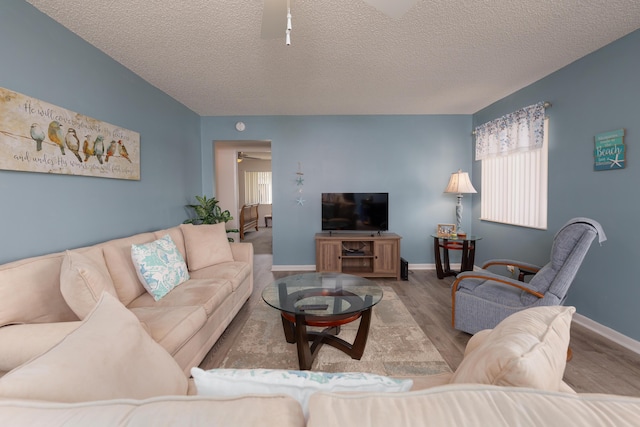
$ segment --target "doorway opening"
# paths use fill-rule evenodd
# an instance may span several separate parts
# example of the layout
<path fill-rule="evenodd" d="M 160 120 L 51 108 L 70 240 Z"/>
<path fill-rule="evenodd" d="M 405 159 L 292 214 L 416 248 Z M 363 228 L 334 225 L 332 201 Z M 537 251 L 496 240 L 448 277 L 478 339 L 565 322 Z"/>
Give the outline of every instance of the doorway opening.
<path fill-rule="evenodd" d="M 243 229 L 242 240 L 239 232 L 233 235 L 234 240 L 250 242 L 254 244 L 254 254 L 272 254 L 273 226 L 272 206 L 270 196 L 270 178 L 266 187 L 265 175 L 271 175 L 271 141 L 251 141 L 214 141 L 214 164 L 216 197 L 220 202 L 221 207 L 230 211 L 234 219 L 230 222 L 229 228 Z M 253 189 L 253 185 L 260 185 L 262 189 Z M 263 193 L 268 189 L 268 197 Z M 256 175 L 261 175 L 260 179 L 256 179 Z M 253 207 L 248 210 L 247 206 Z M 240 220 L 244 217 L 245 221 Z"/>

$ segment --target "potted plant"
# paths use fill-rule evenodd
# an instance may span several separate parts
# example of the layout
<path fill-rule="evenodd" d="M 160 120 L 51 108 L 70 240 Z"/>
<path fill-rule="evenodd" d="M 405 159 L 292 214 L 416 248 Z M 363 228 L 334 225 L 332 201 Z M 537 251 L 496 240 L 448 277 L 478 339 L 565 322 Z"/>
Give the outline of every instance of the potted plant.
<path fill-rule="evenodd" d="M 189 223 L 194 224 L 215 224 L 223 222 L 225 223 L 233 219 L 233 218 L 228 210 L 222 210 L 218 205 L 219 201 L 215 197 L 209 198 L 205 196 L 194 196 L 199 203 L 200 204 L 190 204 L 185 206 L 194 210 L 195 216 L 194 218 L 190 218 L 184 221 L 185 224 Z M 227 233 L 239 232 L 239 229 L 226 229 Z M 234 238 L 228 237 L 229 242 L 234 242 Z"/>

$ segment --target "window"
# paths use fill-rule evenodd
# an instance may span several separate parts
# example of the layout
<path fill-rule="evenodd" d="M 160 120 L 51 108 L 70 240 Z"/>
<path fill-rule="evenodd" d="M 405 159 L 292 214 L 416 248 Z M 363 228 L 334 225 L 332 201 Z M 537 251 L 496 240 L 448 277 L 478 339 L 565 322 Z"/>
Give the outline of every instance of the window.
<path fill-rule="evenodd" d="M 245 187 L 245 204 L 272 204 L 272 172 L 254 172 L 244 171 Z"/>
<path fill-rule="evenodd" d="M 548 159 L 548 119 L 544 117 L 544 105 L 540 103 L 480 126 L 476 130 L 476 160 L 481 160 L 481 220 L 491 221 L 527 227 L 545 229 L 547 225 Z"/>

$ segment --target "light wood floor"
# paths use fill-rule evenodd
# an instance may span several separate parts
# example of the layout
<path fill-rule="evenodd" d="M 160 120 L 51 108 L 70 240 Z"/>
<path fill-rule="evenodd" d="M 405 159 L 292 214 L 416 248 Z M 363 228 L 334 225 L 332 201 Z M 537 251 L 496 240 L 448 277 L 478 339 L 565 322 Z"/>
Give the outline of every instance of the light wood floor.
<path fill-rule="evenodd" d="M 572 327 L 571 347 L 573 351 L 573 358 L 567 365 L 565 373 L 565 381 L 578 392 L 607 393 L 635 396 L 640 396 L 640 355 L 610 341 L 574 323 Z M 471 335 L 454 330 L 450 324 L 450 288 L 453 278 L 437 279 L 434 271 L 410 271 L 409 281 L 378 280 L 378 283 L 393 287 L 414 318 L 434 344 L 452 369 L 456 369 L 462 359 L 465 346 Z M 219 366 L 257 303 L 262 305 L 261 294 L 263 287 L 275 279 L 300 272 L 271 272 L 272 255 L 256 255 L 254 261 L 254 277 L 255 289 L 251 297 L 200 365 L 204 369 L 211 369 Z"/>

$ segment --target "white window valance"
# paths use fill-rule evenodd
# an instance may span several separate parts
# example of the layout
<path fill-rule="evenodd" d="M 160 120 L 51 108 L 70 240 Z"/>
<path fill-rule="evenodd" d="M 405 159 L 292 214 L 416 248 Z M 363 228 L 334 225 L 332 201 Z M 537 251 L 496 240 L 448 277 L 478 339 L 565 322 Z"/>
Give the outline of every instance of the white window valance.
<path fill-rule="evenodd" d="M 475 128 L 476 146 L 476 160 L 509 154 L 516 152 L 525 152 L 541 148 L 543 144 L 545 108 L 544 103 L 542 102 L 521 109 L 484 124 Z"/>

